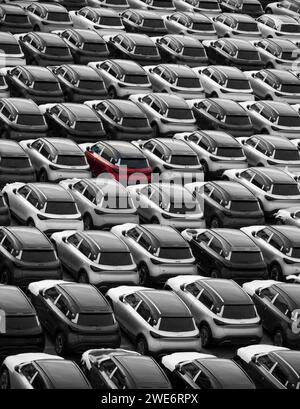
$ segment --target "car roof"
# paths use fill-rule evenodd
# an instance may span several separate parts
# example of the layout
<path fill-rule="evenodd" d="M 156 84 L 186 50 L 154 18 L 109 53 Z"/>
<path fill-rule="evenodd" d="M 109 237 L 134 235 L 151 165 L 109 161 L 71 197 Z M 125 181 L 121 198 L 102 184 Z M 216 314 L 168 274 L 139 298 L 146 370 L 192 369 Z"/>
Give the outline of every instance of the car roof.
<path fill-rule="evenodd" d="M 13 236 L 17 243 L 19 248 L 24 250 L 37 249 L 46 249 L 53 250 L 53 246 L 47 237 L 41 231 L 36 228 L 29 227 L 25 226 L 9 226 L 4 229 Z"/>
<path fill-rule="evenodd" d="M 41 115 L 42 117 L 42 114 L 38 106 L 34 101 L 30 99 L 20 98 L 2 98 L 3 102 L 4 101 L 14 109 L 16 110 L 18 114 Z"/>
<path fill-rule="evenodd" d="M 127 38 L 135 45 L 148 45 L 154 47 L 156 47 L 152 39 L 151 41 L 151 38 L 144 34 L 129 33 L 125 32 L 123 33 L 121 33 L 119 34 Z"/>
<path fill-rule="evenodd" d="M 29 65 L 24 65 L 26 66 L 20 66 L 21 69 L 27 72 L 30 77 L 34 80 L 36 80 L 41 81 L 41 80 L 54 82 L 58 82 L 58 81 L 55 75 L 49 69 L 45 67 Z"/>
<path fill-rule="evenodd" d="M 297 246 L 295 247 L 300 247 L 300 229 L 295 226 L 283 225 L 277 225 L 275 226 L 270 226 L 270 229 L 277 233 L 285 242 L 289 244 L 290 247 Z"/>
<path fill-rule="evenodd" d="M 95 120 L 99 122 L 99 119 L 97 115 L 92 108 L 85 104 L 77 103 L 61 103 L 60 105 L 67 109 L 75 118 L 76 120 L 81 121 L 89 121 L 87 120 L 95 121 Z"/>
<path fill-rule="evenodd" d="M 74 200 L 72 195 L 65 189 L 60 185 L 56 184 L 46 183 L 36 182 L 38 183 L 28 183 L 27 185 L 31 187 L 32 189 L 38 193 L 47 201 L 63 201 L 73 202 Z"/>
<path fill-rule="evenodd" d="M 101 251 L 108 252 L 129 252 L 127 245 L 119 238 L 114 234 L 110 232 L 102 231 L 84 231 L 80 233 L 83 237 L 87 239 L 92 246 L 97 248 Z"/>
<path fill-rule="evenodd" d="M 264 167 L 257 167 L 255 168 L 250 168 L 253 170 L 258 174 L 259 174 L 267 179 L 268 179 L 273 183 L 293 183 L 295 184 L 296 182 L 291 175 L 280 169 L 278 169 L 274 167 L 270 168 Z"/>
<path fill-rule="evenodd" d="M 174 108 L 185 109 L 189 109 L 189 107 L 186 101 L 182 98 L 181 97 L 174 94 L 160 93 L 151 93 L 150 95 L 157 98 L 159 100 L 165 105 L 168 107 Z"/>
<path fill-rule="evenodd" d="M 68 47 L 67 46 L 63 39 L 56 34 L 52 33 L 44 32 L 35 32 L 30 34 L 34 36 L 40 38 L 42 42 L 46 44 L 46 46 L 64 47 Z"/>
<path fill-rule="evenodd" d="M 60 12 L 65 12 L 66 14 L 67 10 L 61 4 L 55 3 L 50 3 L 38 2 L 37 4 L 47 11 L 54 11 L 59 13 Z"/>
<path fill-rule="evenodd" d="M 173 139 L 174 138 L 155 138 L 154 140 L 156 141 L 165 148 L 165 150 L 174 155 L 178 154 L 183 155 L 185 154 L 197 156 L 195 152 L 185 141 Z"/>
<path fill-rule="evenodd" d="M 111 59 L 110 61 L 117 65 L 119 70 L 123 73 L 131 73 L 141 74 L 145 75 L 146 73 L 144 69 L 137 63 L 135 61 L 119 59 Z"/>
<path fill-rule="evenodd" d="M 282 23 L 297 24 L 298 26 L 298 23 L 293 17 L 285 15 L 269 14 L 267 16 L 276 23 L 278 24 Z"/>
<path fill-rule="evenodd" d="M 171 317 L 187 317 L 192 316 L 188 308 L 184 302 L 174 293 L 166 290 L 144 289 L 146 290 L 139 290 L 137 293 L 142 296 L 142 298 L 150 301 L 154 305 L 155 309 L 157 309 L 160 316 Z"/>
<path fill-rule="evenodd" d="M 126 158 L 126 157 L 133 158 L 145 158 L 144 154 L 142 152 L 139 148 L 132 144 L 128 141 L 114 141 L 110 140 L 112 141 L 103 141 L 102 143 L 107 146 L 113 149 L 114 153 L 119 157 Z"/>
<path fill-rule="evenodd" d="M 209 140 L 214 143 L 215 146 L 220 147 L 240 147 L 240 145 L 238 141 L 231 135 L 225 132 L 221 131 L 204 131 L 200 130 L 195 132 L 201 135 L 207 136 Z"/>
<path fill-rule="evenodd" d="M 174 74 L 179 77 L 191 77 L 198 78 L 197 74 L 192 70 L 189 66 L 180 64 L 160 64 L 160 66 L 165 68 L 168 70 L 169 70 Z"/>
<path fill-rule="evenodd" d="M 251 136 L 254 137 L 266 143 L 269 147 L 273 147 L 277 149 L 286 149 L 298 151 L 298 150 L 297 146 L 293 144 L 290 140 L 281 136 L 269 134 L 266 134 L 262 135 L 255 135 Z"/>
<path fill-rule="evenodd" d="M 212 288 L 220 297 L 225 305 L 231 305 L 254 304 L 249 296 L 235 281 L 226 279 L 218 279 L 208 278 L 203 280 L 205 284 Z M 201 285 L 202 280 L 198 281 Z"/>
<path fill-rule="evenodd" d="M 241 50 L 256 50 L 255 46 L 251 43 L 248 41 L 240 39 L 232 38 L 222 38 L 219 40 L 221 40 L 227 44 L 228 44 L 235 47 L 236 49 Z"/>
<path fill-rule="evenodd" d="M 289 71 L 280 69 L 267 69 L 266 71 L 278 79 L 282 81 L 281 82 L 285 83 L 286 82 L 295 84 L 299 84 L 300 80 L 296 75 Z"/>
<path fill-rule="evenodd" d="M 116 99 L 111 99 L 106 101 L 111 105 L 117 110 L 119 114 L 123 115 L 124 117 L 131 116 L 143 118 L 147 117 L 143 110 L 139 107 L 133 102 L 128 100 Z"/>
<path fill-rule="evenodd" d="M 267 38 L 262 41 L 264 41 L 268 42 L 278 48 L 283 49 L 286 51 L 299 49 L 299 48 L 296 44 L 291 41 L 287 39 L 279 38 Z"/>
<path fill-rule="evenodd" d="M 82 40 L 88 42 L 94 42 L 105 43 L 104 39 L 101 36 L 97 31 L 86 29 L 68 28 L 64 31 L 69 31 L 73 32 Z"/>
<path fill-rule="evenodd" d="M 148 10 L 129 8 L 131 9 L 125 10 L 136 14 L 139 16 L 143 17 L 141 18 L 154 19 L 161 19 L 162 17 L 161 15 L 153 10 Z"/>
<path fill-rule="evenodd" d="M 215 102 L 213 103 L 217 105 L 226 113 L 229 114 L 241 114 L 246 116 L 248 115 L 247 113 L 241 105 L 237 102 L 232 100 L 217 98 L 209 98 L 209 101 Z"/>
<path fill-rule="evenodd" d="M 244 72 L 242 72 L 239 68 L 231 66 L 230 66 L 215 65 L 207 67 L 222 74 L 226 77 L 228 78 L 241 79 L 246 79 Z"/>
<path fill-rule="evenodd" d="M 220 229 L 218 228 L 216 229 L 212 229 L 212 230 L 222 241 L 226 243 L 227 247 L 232 249 L 233 250 L 238 250 L 241 248 L 247 248 L 250 250 L 258 250 L 258 247 L 250 237 L 241 231 L 237 229 L 224 228 Z"/>
<path fill-rule="evenodd" d="M 168 34 L 167 37 L 170 38 L 174 39 L 175 41 L 179 43 L 183 46 L 197 46 L 201 48 L 203 47 L 200 41 L 196 38 L 192 36 L 176 34 Z"/>
<path fill-rule="evenodd" d="M 27 153 L 25 151 L 17 141 L 5 139 L 1 139 L 0 142 L 0 156 L 9 156 L 28 157 Z"/>
<path fill-rule="evenodd" d="M 65 66 L 71 69 L 76 75 L 79 79 L 98 80 L 98 82 L 101 78 L 98 72 L 91 67 L 87 65 L 71 64 L 65 65 Z"/>
<path fill-rule="evenodd" d="M 276 101 L 259 101 L 259 104 L 261 104 L 266 107 L 271 109 L 281 115 L 294 116 L 299 116 L 299 115 L 295 109 L 294 109 L 288 104 L 284 102 Z"/>
<path fill-rule="evenodd" d="M 12 33 L 8 32 L 0 32 L 0 45 L 2 42 L 2 44 L 6 43 L 4 44 L 17 44 L 19 45 L 18 41 L 14 36 Z"/>
<path fill-rule="evenodd" d="M 47 142 L 52 148 L 55 152 L 59 154 L 72 155 L 79 155 L 83 157 L 84 153 L 80 148 L 72 139 L 56 137 L 46 137 L 41 139 Z"/>
<path fill-rule="evenodd" d="M 15 286 L 5 285 L 0 285 L 0 308 L 4 310 L 6 314 L 36 314 L 34 308 L 25 296 L 21 289 Z"/>
<path fill-rule="evenodd" d="M 150 235 L 152 239 L 157 243 L 157 247 L 172 246 L 170 247 L 181 245 L 179 246 L 189 247 L 188 243 L 184 239 L 180 234 L 180 233 L 173 228 L 169 226 L 164 226 L 153 224 L 146 224 L 139 226 L 141 229 Z"/>
<path fill-rule="evenodd" d="M 229 199 L 227 200 L 242 200 L 240 199 L 249 200 L 256 200 L 256 199 L 252 192 L 249 190 L 244 186 L 237 182 L 221 180 L 222 181 L 216 181 L 206 182 L 213 185 L 222 190 L 224 195 Z"/>

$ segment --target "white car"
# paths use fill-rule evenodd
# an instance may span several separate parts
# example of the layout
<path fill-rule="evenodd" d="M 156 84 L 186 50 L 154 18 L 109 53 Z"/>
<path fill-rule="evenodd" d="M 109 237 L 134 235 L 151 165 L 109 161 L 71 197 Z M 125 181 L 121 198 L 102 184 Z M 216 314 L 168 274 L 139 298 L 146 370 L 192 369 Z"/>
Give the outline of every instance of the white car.
<path fill-rule="evenodd" d="M 79 28 L 96 30 L 99 34 L 100 33 L 104 35 L 115 34 L 119 31 L 123 31 L 124 27 L 120 15 L 115 11 L 111 9 L 99 7 L 84 7 L 77 11 L 73 11 L 75 10 L 69 12 L 70 17 L 73 22 L 74 28 Z"/>
<path fill-rule="evenodd" d="M 297 43 L 293 42 L 288 39 L 284 37 L 278 38 L 269 38 L 253 41 L 252 43 L 257 49 L 264 64 L 267 69 L 273 68 L 291 70 L 291 69 L 295 70 L 299 68 L 300 58 L 300 49 Z"/>
<path fill-rule="evenodd" d="M 34 226 L 43 232 L 49 234 L 55 231 L 60 231 L 68 229 L 83 230 L 83 223 L 81 214 L 71 194 L 61 186 L 48 183 L 29 183 L 27 184 L 15 182 L 5 186 L 3 190 L 3 194 L 12 214 L 19 220 L 29 226 Z"/>
<path fill-rule="evenodd" d="M 268 14 L 285 15 L 292 17 L 298 21 L 300 22 L 300 6 L 298 2 L 291 0 L 281 0 L 283 1 L 269 3 L 266 7 L 264 11 Z"/>
<path fill-rule="evenodd" d="M 219 37 L 234 37 L 244 39 L 257 39 L 261 37 L 261 33 L 258 27 L 257 23 L 254 18 L 246 14 L 230 13 L 223 13 L 216 17 L 212 17 L 216 31 Z"/>
<path fill-rule="evenodd" d="M 290 225 L 300 227 L 300 205 L 294 207 L 283 209 L 278 210 L 278 212 L 274 214 L 274 216 L 276 224 L 280 225 L 282 224 L 286 225 Z"/>
<path fill-rule="evenodd" d="M 258 27 L 261 32 L 263 37 L 268 38 L 272 38 L 284 36 L 285 39 L 300 40 L 300 29 L 298 21 L 292 17 L 288 16 L 280 15 L 265 14 L 257 18 Z"/>

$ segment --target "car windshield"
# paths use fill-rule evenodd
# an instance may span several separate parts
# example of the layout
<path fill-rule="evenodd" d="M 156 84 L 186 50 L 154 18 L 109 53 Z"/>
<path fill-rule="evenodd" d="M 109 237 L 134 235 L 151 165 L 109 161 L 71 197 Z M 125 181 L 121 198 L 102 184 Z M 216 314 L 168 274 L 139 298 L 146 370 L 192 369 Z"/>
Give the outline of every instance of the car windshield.
<path fill-rule="evenodd" d="M 158 54 L 158 52 L 155 46 L 149 46 L 137 45 L 134 50 L 134 54 L 150 56 L 150 55 L 155 56 L 159 55 Z"/>
<path fill-rule="evenodd" d="M 250 124 L 250 120 L 248 116 L 244 115 L 226 115 L 226 123 L 230 125 L 248 125 Z"/>
<path fill-rule="evenodd" d="M 58 82 L 50 81 L 35 81 L 33 86 L 35 90 L 41 91 L 45 91 L 49 92 L 54 91 L 59 91 L 60 89 L 59 83 Z"/>
<path fill-rule="evenodd" d="M 1 44 L 0 45 L 0 51 L 1 53 L 12 54 L 21 54 L 21 50 L 18 44 L 15 44 L 3 43 Z"/>
<path fill-rule="evenodd" d="M 101 131 L 102 131 L 103 128 L 101 122 L 99 121 L 76 121 L 75 126 L 75 130 L 79 132 L 84 132 L 88 133 L 90 132 L 95 133 Z"/>
<path fill-rule="evenodd" d="M 70 20 L 69 14 L 68 13 L 52 12 L 48 12 L 47 17 L 47 19 L 51 21 L 64 22 L 69 22 Z"/>
<path fill-rule="evenodd" d="M 163 20 L 159 19 L 147 19 L 146 17 L 143 21 L 143 25 L 144 27 L 159 28 L 165 28 L 165 26 Z"/>
<path fill-rule="evenodd" d="M 46 54 L 52 55 L 55 56 L 70 56 L 70 52 L 68 48 L 66 47 L 58 47 L 48 46 L 46 49 Z"/>
<path fill-rule="evenodd" d="M 247 22 L 239 22 L 238 25 L 237 30 L 241 31 L 250 32 L 258 32 L 258 28 L 257 23 Z"/>
<path fill-rule="evenodd" d="M 149 166 L 147 159 L 139 158 L 132 158 L 124 157 L 126 158 L 121 158 L 120 161 L 119 165 L 122 166 L 126 166 L 129 168 L 139 169 L 148 168 Z"/>
<path fill-rule="evenodd" d="M 9 332 L 9 331 L 28 330 L 36 328 L 39 326 L 38 323 L 37 319 L 35 315 L 9 315 L 7 316 L 6 317 L 6 331 Z"/>
<path fill-rule="evenodd" d="M 183 332 L 194 331 L 195 329 L 195 325 L 193 319 L 190 317 L 162 317 L 160 322 L 159 329 L 160 331 L 177 332 Z"/>
<path fill-rule="evenodd" d="M 89 90 L 94 90 L 94 91 L 98 90 L 102 90 L 104 88 L 104 84 L 103 81 L 99 80 L 80 80 L 78 86 L 78 88 Z"/>
<path fill-rule="evenodd" d="M 122 121 L 122 125 L 125 127 L 137 128 L 148 127 L 149 125 L 148 120 L 147 118 L 131 117 L 124 117 Z"/>
<path fill-rule="evenodd" d="M 21 258 L 23 262 L 44 263 L 49 262 L 56 261 L 56 256 L 54 251 L 52 250 L 42 250 L 36 249 L 34 250 L 24 250 L 23 249 Z"/>
<path fill-rule="evenodd" d="M 251 91 L 250 85 L 248 80 L 234 79 L 228 79 L 226 85 L 227 88 L 240 90 L 247 90 Z"/>
<path fill-rule="evenodd" d="M 185 56 L 196 57 L 202 57 L 202 58 L 206 56 L 206 54 L 204 48 L 200 47 L 184 47 L 183 51 L 183 55 Z"/>
<path fill-rule="evenodd" d="M 52 201 L 47 203 L 45 213 L 61 215 L 68 215 L 77 214 L 77 210 L 76 206 L 74 202 L 66 202 L 58 201 L 60 202 Z"/>
<path fill-rule="evenodd" d="M 300 33 L 300 26 L 297 24 L 282 24 L 280 30 L 285 33 Z"/>
<path fill-rule="evenodd" d="M 17 117 L 17 123 L 20 125 L 42 126 L 46 125 L 45 124 L 45 121 L 43 115 L 33 115 L 19 114 Z"/>
<path fill-rule="evenodd" d="M 291 127 L 300 127 L 300 116 L 284 116 L 280 115 L 278 119 L 278 125 L 282 126 Z"/>
<path fill-rule="evenodd" d="M 19 169 L 22 168 L 27 168 L 31 166 L 28 158 L 20 157 L 1 157 L 0 163 L 0 167 L 15 168 Z"/>
<path fill-rule="evenodd" d="M 87 165 L 86 159 L 84 155 L 58 155 L 56 161 L 57 164 L 68 166 L 83 166 Z"/>
<path fill-rule="evenodd" d="M 123 81 L 127 83 L 136 84 L 149 84 L 148 78 L 146 75 L 142 75 L 126 74 Z"/>
<path fill-rule="evenodd" d="M 169 108 L 167 112 L 167 117 L 169 118 L 178 119 L 176 120 L 184 119 L 189 120 L 194 119 L 192 112 L 190 109 L 171 108 Z"/>
<path fill-rule="evenodd" d="M 194 88 L 200 88 L 201 86 L 200 80 L 197 78 L 179 77 L 177 80 L 177 84 L 176 82 L 177 87 Z"/>
<path fill-rule="evenodd" d="M 291 249 L 291 257 L 298 258 L 300 259 L 300 247 L 295 247 Z"/>
<path fill-rule="evenodd" d="M 242 157 L 244 156 L 243 151 L 241 148 L 229 147 L 218 147 L 217 150 L 216 154 L 217 156 L 233 158 Z"/>
<path fill-rule="evenodd" d="M 190 166 L 199 165 L 199 160 L 197 155 L 173 155 L 172 154 L 170 163 L 172 164 L 184 166 Z"/>
<path fill-rule="evenodd" d="M 274 195 L 287 196 L 300 195 L 299 187 L 297 183 L 282 184 L 278 183 L 277 184 L 273 184 L 272 193 Z"/>
<path fill-rule="evenodd" d="M 239 200 L 233 200 L 232 202 L 231 200 L 230 210 L 235 211 L 247 212 L 258 211 L 259 209 L 259 205 L 257 201 Z"/>
<path fill-rule="evenodd" d="M 260 60 L 260 57 L 258 52 L 253 50 L 239 50 L 237 56 L 238 59 L 242 59 L 252 61 L 250 60 L 255 61 Z"/>
<path fill-rule="evenodd" d="M 161 247 L 159 251 L 159 257 L 161 258 L 179 260 L 184 259 L 188 259 L 192 257 L 191 253 L 190 248 L 186 247 Z"/>
<path fill-rule="evenodd" d="M 123 266 L 130 265 L 132 264 L 132 260 L 131 255 L 129 252 L 102 252 L 100 253 L 99 264 L 100 264 L 112 266 Z M 122 274 L 122 271 L 119 271 L 120 275 Z"/>
<path fill-rule="evenodd" d="M 262 256 L 260 252 L 258 251 L 233 251 L 230 258 L 231 262 L 245 264 L 243 263 L 247 262 L 247 264 L 261 263 L 262 261 Z"/>
<path fill-rule="evenodd" d="M 298 150 L 296 149 L 291 150 L 285 149 L 276 149 L 274 155 L 274 159 L 282 160 L 286 160 L 291 161 L 296 160 L 296 161 L 300 160 L 300 155 Z"/>
<path fill-rule="evenodd" d="M 80 313 L 78 319 L 77 324 L 83 326 L 92 327 L 90 326 L 99 327 L 103 327 L 110 326 L 114 324 L 114 319 L 112 314 L 110 313 L 100 313 L 102 314 L 96 313 Z"/>
<path fill-rule="evenodd" d="M 256 318 L 257 315 L 255 309 L 254 305 L 250 304 L 245 304 L 239 305 L 236 304 L 232 305 L 224 305 L 223 313 L 222 316 L 223 318 L 232 319 L 247 319 Z"/>
<path fill-rule="evenodd" d="M 175 203 L 171 202 L 170 203 L 168 210 L 169 213 L 178 214 L 194 213 L 196 211 L 200 211 L 199 205 L 197 201 L 189 202 L 185 201 L 179 205 L 179 203 Z"/>

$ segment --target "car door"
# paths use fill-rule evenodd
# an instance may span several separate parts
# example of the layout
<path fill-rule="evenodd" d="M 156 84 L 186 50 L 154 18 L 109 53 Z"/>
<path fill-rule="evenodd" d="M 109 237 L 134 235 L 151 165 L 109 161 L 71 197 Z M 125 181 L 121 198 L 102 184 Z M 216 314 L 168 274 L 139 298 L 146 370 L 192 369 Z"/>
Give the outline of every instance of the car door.
<path fill-rule="evenodd" d="M 272 261 L 274 261 L 276 255 L 281 257 L 282 255 L 280 251 L 280 250 L 284 244 L 279 236 L 268 228 L 265 228 L 259 231 L 258 231 L 255 237 L 259 246 L 261 249 L 265 260 L 268 265 L 270 265 Z"/>
<path fill-rule="evenodd" d="M 262 324 L 264 328 L 270 331 L 273 327 L 273 325 L 277 325 L 278 321 L 277 315 L 275 314 L 273 302 L 274 299 L 277 295 L 277 291 L 271 287 L 261 290 L 253 296 L 253 300 L 255 303 L 258 313 L 262 320 Z M 275 320 L 274 323 L 271 321 Z"/>
<path fill-rule="evenodd" d="M 61 295 L 56 287 L 52 287 L 44 291 L 42 290 L 39 295 L 35 298 L 34 303 L 36 309 L 40 320 L 42 324 L 47 330 L 52 336 L 53 334 L 54 336 L 57 322 L 56 314 L 54 308 L 56 301 Z"/>
<path fill-rule="evenodd" d="M 198 266 L 205 274 L 209 274 L 212 261 L 211 258 L 211 250 L 209 247 L 209 243 L 213 240 L 213 236 L 211 232 L 207 231 L 205 231 L 199 235 L 196 242 L 195 243 L 193 239 L 190 244 Z"/>
<path fill-rule="evenodd" d="M 117 367 L 113 360 L 109 358 L 102 361 L 101 361 L 98 366 L 97 363 L 93 364 L 91 369 L 89 373 L 89 379 L 93 388 L 96 389 L 114 389 L 114 386 L 111 380 L 111 377 L 113 373 L 117 370 Z"/>
<path fill-rule="evenodd" d="M 213 217 L 217 214 L 218 214 L 218 210 L 220 210 L 220 205 L 222 201 L 223 198 L 220 192 L 210 184 L 208 183 L 206 184 L 205 184 L 203 189 L 204 203 L 204 213 L 207 223 L 210 223 Z"/>
<path fill-rule="evenodd" d="M 75 234 L 68 236 L 57 245 L 57 249 L 59 257 L 61 261 L 68 270 L 74 274 L 78 272 L 81 266 L 81 256 L 80 252 L 79 247 L 83 239 L 82 238 L 79 233 L 75 233 Z M 74 275 L 77 277 L 77 274 Z"/>
<path fill-rule="evenodd" d="M 266 354 L 264 355 L 258 356 L 254 362 L 252 360 L 249 364 L 249 374 L 255 383 L 258 388 L 267 389 L 274 388 L 274 384 L 272 380 L 272 377 L 270 373 L 276 362 L 273 358 Z"/>
<path fill-rule="evenodd" d="M 114 310 L 119 323 L 123 327 L 126 332 L 131 338 L 135 338 L 140 328 L 139 321 L 139 317 L 136 311 L 136 309 L 140 304 L 142 302 L 140 297 L 136 294 L 129 294 L 117 302 L 114 306 Z"/>

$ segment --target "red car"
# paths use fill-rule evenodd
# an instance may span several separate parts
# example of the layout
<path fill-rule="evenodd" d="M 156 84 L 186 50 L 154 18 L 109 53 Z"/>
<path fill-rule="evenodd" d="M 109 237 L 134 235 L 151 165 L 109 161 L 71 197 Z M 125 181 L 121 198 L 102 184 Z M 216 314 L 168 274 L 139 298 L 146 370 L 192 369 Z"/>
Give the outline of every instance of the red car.
<path fill-rule="evenodd" d="M 152 169 L 149 164 L 148 160 L 141 151 L 141 150 L 129 142 L 125 141 L 100 141 L 91 146 L 84 145 L 86 148 L 85 154 L 91 169 L 93 176 L 97 176 L 104 173 L 109 173 L 117 180 L 120 182 L 129 184 L 144 183 L 149 183 L 151 180 Z"/>

